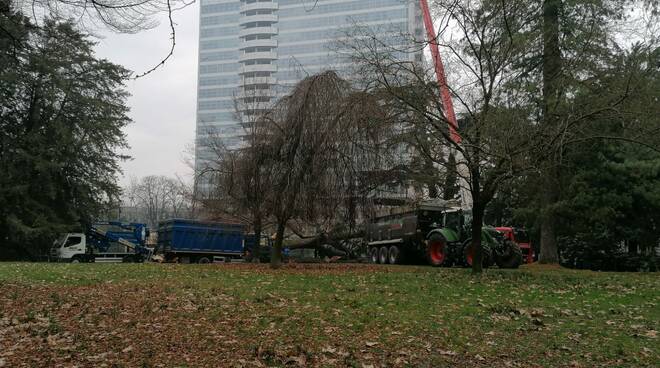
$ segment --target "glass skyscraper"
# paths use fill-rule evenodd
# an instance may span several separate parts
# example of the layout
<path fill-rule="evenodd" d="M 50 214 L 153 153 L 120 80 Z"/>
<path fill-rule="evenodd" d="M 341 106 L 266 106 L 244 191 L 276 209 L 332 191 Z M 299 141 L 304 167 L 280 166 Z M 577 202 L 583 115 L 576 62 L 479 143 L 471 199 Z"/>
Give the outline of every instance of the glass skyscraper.
<path fill-rule="evenodd" d="M 306 76 L 330 69 L 349 77 L 349 64 L 342 56 L 333 50 L 333 43 L 357 25 L 366 26 L 375 31 L 421 35 L 421 14 L 416 0 L 200 0 L 200 27 L 196 140 L 196 165 L 198 169 L 213 155 L 207 140 L 209 136 L 222 140 L 228 148 L 240 147 L 243 130 L 236 118 L 236 102 L 268 104 L 286 92 L 288 88 Z M 421 52 L 402 55 L 406 58 L 421 61 L 422 57 Z"/>

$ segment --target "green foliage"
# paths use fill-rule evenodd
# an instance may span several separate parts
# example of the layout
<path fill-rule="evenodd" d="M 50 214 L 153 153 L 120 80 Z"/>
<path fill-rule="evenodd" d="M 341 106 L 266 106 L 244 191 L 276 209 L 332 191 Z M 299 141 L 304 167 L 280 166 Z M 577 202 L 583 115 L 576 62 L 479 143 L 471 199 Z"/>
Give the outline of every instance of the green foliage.
<path fill-rule="evenodd" d="M 587 147 L 572 159 L 576 165 L 573 169 L 562 199 L 557 206 L 561 224 L 560 230 L 564 237 L 565 261 L 572 266 L 602 269 L 624 269 L 623 259 L 619 262 L 614 261 L 629 252 L 651 255 L 660 242 L 660 155 L 629 144 L 616 144 L 605 142 L 599 142 Z M 598 258 L 604 258 L 605 263 L 598 265 Z"/>
<path fill-rule="evenodd" d="M 121 85 L 129 73 L 122 67 L 94 57 L 93 43 L 70 22 L 58 22 L 47 19 L 39 28 L 33 25 L 19 13 L 5 9 L 0 14 L 0 135 L 0 212 L 0 258 L 11 257 L 31 258 L 40 253 L 52 242 L 54 234 L 88 221 L 119 195 L 119 188 L 116 183 L 116 175 L 119 171 L 118 161 L 124 157 L 115 151 L 127 147 L 122 128 L 130 122 L 125 101 L 128 95 Z"/>

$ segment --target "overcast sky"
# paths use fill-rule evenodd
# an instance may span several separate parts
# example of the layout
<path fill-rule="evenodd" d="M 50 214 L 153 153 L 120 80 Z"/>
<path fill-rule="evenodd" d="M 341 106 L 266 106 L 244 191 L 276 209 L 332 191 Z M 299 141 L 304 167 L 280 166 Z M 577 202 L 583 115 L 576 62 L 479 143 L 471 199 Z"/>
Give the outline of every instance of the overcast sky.
<path fill-rule="evenodd" d="M 134 122 L 125 129 L 130 147 L 127 153 L 134 158 L 122 164 L 124 174 L 120 181 L 123 186 L 131 176 L 142 177 L 148 175 L 184 176 L 187 181 L 192 179 L 192 171 L 184 161 L 193 157 L 190 148 L 194 144 L 195 126 L 195 119 L 198 35 L 198 2 L 175 13 L 173 18 L 176 23 L 176 48 L 174 54 L 162 67 L 145 77 L 127 82 L 127 89 L 132 95 L 127 102 L 131 110 L 130 115 Z M 139 74 L 151 68 L 167 55 L 170 48 L 169 28 L 166 20 L 163 16 L 160 26 L 154 29 L 136 34 L 106 34 L 103 39 L 98 40 L 97 55 L 106 58 Z"/>

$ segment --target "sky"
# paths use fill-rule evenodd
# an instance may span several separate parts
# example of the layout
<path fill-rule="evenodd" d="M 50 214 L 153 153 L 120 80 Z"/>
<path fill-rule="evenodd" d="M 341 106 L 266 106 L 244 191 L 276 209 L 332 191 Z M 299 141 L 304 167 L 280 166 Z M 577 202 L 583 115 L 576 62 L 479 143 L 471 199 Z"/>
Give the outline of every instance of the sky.
<path fill-rule="evenodd" d="M 199 1 L 192 5 L 174 13 L 173 18 L 176 25 L 176 47 L 173 55 L 165 64 L 149 75 L 126 83 L 126 88 L 131 94 L 127 102 L 133 123 L 124 129 L 131 149 L 122 152 L 132 156 L 131 160 L 122 163 L 123 174 L 120 178 L 120 185 L 126 185 L 132 176 L 139 178 L 149 175 L 179 176 L 188 181 L 192 181 L 192 170 L 186 162 L 193 159 L 192 149 L 195 134 Z M 105 58 L 139 74 L 150 69 L 161 61 L 167 54 L 171 46 L 169 26 L 164 14 L 160 18 L 160 25 L 153 29 L 135 34 L 125 34 L 105 33 L 98 41 L 96 48 L 97 56 Z"/>

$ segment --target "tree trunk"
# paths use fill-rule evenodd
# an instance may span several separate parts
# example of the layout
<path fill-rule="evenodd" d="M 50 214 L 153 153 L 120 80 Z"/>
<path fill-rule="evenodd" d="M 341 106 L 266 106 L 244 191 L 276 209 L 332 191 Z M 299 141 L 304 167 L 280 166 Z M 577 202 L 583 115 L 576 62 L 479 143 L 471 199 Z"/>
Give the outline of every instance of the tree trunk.
<path fill-rule="evenodd" d="M 539 263 L 546 264 L 556 264 L 559 262 L 558 255 L 558 251 L 555 231 L 554 216 L 547 214 L 542 215 L 541 232 L 541 242 L 539 258 Z"/>
<path fill-rule="evenodd" d="M 543 202 L 544 208 L 541 214 L 541 239 L 539 259 L 539 263 L 546 264 L 559 264 L 558 247 L 556 237 L 556 216 L 552 206 L 558 201 L 558 192 L 557 194 L 558 184 L 556 178 L 553 174 L 555 170 L 551 168 L 546 168 L 547 173 L 545 182 L 545 186 L 543 194 Z"/>
<path fill-rule="evenodd" d="M 561 95 L 561 79 L 562 59 L 559 44 L 559 35 L 560 31 L 559 14 L 562 0 L 543 0 L 543 56 L 542 60 L 543 70 L 543 122 L 546 127 L 553 127 L 557 125 L 558 121 L 556 109 Z M 559 262 L 555 228 L 556 216 L 552 208 L 558 199 L 559 183 L 555 174 L 557 163 L 550 161 L 544 171 L 545 184 L 543 196 L 543 208 L 541 228 L 541 240 L 539 262 L 555 264 Z"/>
<path fill-rule="evenodd" d="M 443 185 L 443 200 L 452 200 L 456 196 L 457 190 L 456 186 L 457 178 L 456 171 L 457 169 L 456 164 L 456 160 L 453 152 L 450 151 L 447 163 L 446 170 L 446 174 L 445 179 Z"/>
<path fill-rule="evenodd" d="M 472 273 L 476 275 L 482 273 L 483 269 L 483 255 L 482 238 L 481 240 L 484 214 L 484 209 L 479 202 L 473 202 L 473 213 L 471 231 L 472 247 L 474 250 L 472 265 Z"/>
<path fill-rule="evenodd" d="M 472 201 L 472 219 L 471 230 L 472 248 L 474 251 L 472 265 L 472 273 L 475 275 L 481 274 L 483 270 L 483 251 L 481 233 L 483 223 L 485 208 L 482 204 L 481 191 L 481 174 L 478 167 L 472 167 L 470 170 L 470 174 Z M 479 162 L 478 153 L 475 153 L 475 162 Z"/>
<path fill-rule="evenodd" d="M 261 242 L 262 222 L 260 214 L 255 214 L 254 219 L 254 224 L 255 244 L 252 250 L 252 263 L 259 263 L 260 261 L 261 246 Z"/>
<path fill-rule="evenodd" d="M 281 267 L 283 238 L 286 225 L 285 223 L 278 223 L 277 228 L 275 242 L 272 248 L 270 266 L 273 269 L 277 269 Z"/>

